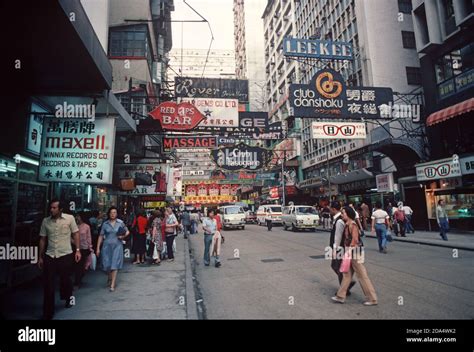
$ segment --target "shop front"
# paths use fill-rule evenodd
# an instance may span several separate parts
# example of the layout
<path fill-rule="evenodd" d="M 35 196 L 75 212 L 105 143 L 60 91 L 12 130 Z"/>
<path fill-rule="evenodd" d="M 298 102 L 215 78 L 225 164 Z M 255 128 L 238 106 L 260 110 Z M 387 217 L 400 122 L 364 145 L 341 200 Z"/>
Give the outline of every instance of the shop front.
<path fill-rule="evenodd" d="M 439 201 L 444 199 L 447 214 L 450 220 L 450 227 L 457 230 L 466 231 L 473 231 L 474 227 L 474 155 L 460 156 L 443 159 L 417 165 L 417 179 L 425 190 L 426 206 L 430 229 L 438 229 L 436 217 L 436 208 Z"/>

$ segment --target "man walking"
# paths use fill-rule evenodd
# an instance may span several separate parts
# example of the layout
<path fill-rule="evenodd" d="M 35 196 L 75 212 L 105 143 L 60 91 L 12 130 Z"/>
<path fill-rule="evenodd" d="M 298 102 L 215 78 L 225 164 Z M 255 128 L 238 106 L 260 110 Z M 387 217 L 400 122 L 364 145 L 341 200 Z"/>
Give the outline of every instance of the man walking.
<path fill-rule="evenodd" d="M 394 219 L 394 230 L 397 237 L 401 236 L 402 237 L 406 237 L 405 232 L 405 214 L 403 210 L 403 203 L 399 201 L 397 210 L 395 211 L 393 215 Z"/>
<path fill-rule="evenodd" d="M 215 219 L 215 214 L 214 210 L 208 210 L 208 217 L 203 220 L 204 240 L 204 247 L 205 245 L 204 254 L 204 262 L 205 266 L 209 266 L 211 261 L 210 258 L 210 251 L 211 245 L 213 241 L 213 237 L 217 230 L 217 223 Z M 215 260 L 215 265 L 217 268 L 221 266 L 219 257 L 216 253 Z"/>
<path fill-rule="evenodd" d="M 265 219 L 268 231 L 272 231 L 272 212 L 270 208 L 268 208 Z"/>
<path fill-rule="evenodd" d="M 416 233 L 411 222 L 413 211 L 411 207 L 406 205 L 404 205 L 403 208 L 405 215 L 406 232 Z"/>
<path fill-rule="evenodd" d="M 368 205 L 364 202 L 362 202 L 361 207 L 360 205 L 362 216 L 362 222 L 363 230 L 366 231 L 367 229 L 367 222 L 370 216 L 370 210 Z"/>
<path fill-rule="evenodd" d="M 333 223 L 330 236 L 330 246 L 332 250 L 332 254 L 331 267 L 338 277 L 339 285 L 342 283 L 343 275 L 339 270 L 340 266 L 342 262 L 343 250 L 343 233 L 345 228 L 345 224 L 343 220 L 342 221 L 341 207 L 340 203 L 336 201 L 333 201 L 330 206 L 330 213 L 333 218 Z M 350 289 L 355 285 L 355 281 L 352 281 L 347 291 L 347 296 L 351 295 Z"/>
<path fill-rule="evenodd" d="M 190 215 L 188 211 L 184 211 L 182 214 L 181 219 L 181 223 L 183 227 L 184 233 L 184 238 L 186 239 L 190 233 L 191 222 Z"/>
<path fill-rule="evenodd" d="M 65 307 L 68 308 L 72 307 L 71 301 L 72 295 L 72 290 L 71 273 L 74 260 L 78 263 L 81 259 L 79 231 L 73 215 L 63 214 L 63 207 L 59 200 L 55 199 L 50 202 L 50 217 L 45 218 L 42 223 L 40 231 L 39 256 L 38 267 L 43 270 L 44 288 L 43 315 L 43 319 L 48 320 L 54 318 L 55 308 L 55 297 L 54 290 L 56 273 L 60 279 L 60 298 L 65 301 Z M 76 251 L 73 255 L 71 244 L 71 235 L 73 235 Z"/>

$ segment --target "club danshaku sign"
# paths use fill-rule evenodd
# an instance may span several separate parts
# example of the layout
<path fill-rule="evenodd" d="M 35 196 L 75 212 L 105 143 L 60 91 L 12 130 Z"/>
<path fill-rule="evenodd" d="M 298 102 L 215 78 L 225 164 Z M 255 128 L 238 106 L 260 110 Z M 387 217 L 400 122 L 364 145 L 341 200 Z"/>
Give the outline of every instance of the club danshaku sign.
<path fill-rule="evenodd" d="M 168 150 L 178 148 L 188 149 L 189 148 L 214 148 L 217 146 L 216 137 L 208 136 L 172 136 L 168 137 L 163 137 L 163 150 Z"/>
<path fill-rule="evenodd" d="M 160 122 L 163 130 L 172 131 L 189 131 L 194 129 L 204 118 L 200 111 L 194 106 L 188 102 L 183 102 L 179 104 L 172 102 L 164 102 L 148 114 L 154 119 Z"/>
<path fill-rule="evenodd" d="M 257 170 L 266 166 L 271 160 L 273 153 L 273 151 L 258 147 L 249 146 L 243 143 L 237 145 L 232 147 L 226 147 L 211 151 L 211 156 L 218 167 L 227 170 L 235 171 L 236 170 Z"/>
<path fill-rule="evenodd" d="M 293 57 L 300 57 L 324 59 L 339 60 L 353 60 L 353 53 L 352 44 L 345 42 L 337 42 L 329 40 L 315 40 L 286 37 L 283 43 L 284 56 Z"/>
<path fill-rule="evenodd" d="M 345 123 L 333 122 L 313 122 L 311 129 L 311 138 L 316 139 L 366 139 L 366 128 L 365 123 L 349 122 Z"/>
<path fill-rule="evenodd" d="M 39 180 L 49 182 L 104 184 L 111 184 L 113 166 L 115 138 L 115 119 L 98 119 L 94 121 L 88 121 L 84 119 L 69 119 L 45 118 L 44 122 L 39 169 Z"/>
<path fill-rule="evenodd" d="M 360 87 L 355 87 L 347 88 L 341 74 L 331 69 L 325 69 L 317 72 L 308 85 L 300 84 L 294 84 L 290 85 L 289 94 L 290 105 L 293 109 L 293 115 L 297 117 L 338 119 L 343 118 L 364 118 L 377 119 L 381 118 L 381 106 L 393 102 L 393 94 L 392 89 L 388 88 Z"/>

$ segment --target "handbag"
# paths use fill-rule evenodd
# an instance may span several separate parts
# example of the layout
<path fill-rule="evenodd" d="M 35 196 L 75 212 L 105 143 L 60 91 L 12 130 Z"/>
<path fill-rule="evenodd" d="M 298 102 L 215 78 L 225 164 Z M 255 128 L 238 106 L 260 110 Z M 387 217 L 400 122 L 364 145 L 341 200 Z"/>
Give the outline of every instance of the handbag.
<path fill-rule="evenodd" d="M 151 174 L 147 172 L 145 173 L 141 173 L 137 172 L 136 174 L 135 172 L 135 183 L 136 185 L 151 186 L 152 184 L 152 176 Z"/>
<path fill-rule="evenodd" d="M 342 260 L 339 270 L 339 272 L 344 273 L 350 272 L 349 271 L 351 266 L 351 262 L 352 256 L 351 251 L 346 251 Z"/>
<path fill-rule="evenodd" d="M 386 239 L 388 242 L 392 242 L 393 241 L 393 237 L 390 231 L 387 231 L 386 238 Z"/>
<path fill-rule="evenodd" d="M 90 255 L 91 261 L 90 269 L 94 271 L 96 270 L 97 260 L 97 258 L 94 252 L 93 251 Z"/>
<path fill-rule="evenodd" d="M 135 180 L 132 178 L 128 178 L 126 179 L 121 179 L 120 182 L 120 188 L 124 191 L 131 191 L 135 189 Z"/>

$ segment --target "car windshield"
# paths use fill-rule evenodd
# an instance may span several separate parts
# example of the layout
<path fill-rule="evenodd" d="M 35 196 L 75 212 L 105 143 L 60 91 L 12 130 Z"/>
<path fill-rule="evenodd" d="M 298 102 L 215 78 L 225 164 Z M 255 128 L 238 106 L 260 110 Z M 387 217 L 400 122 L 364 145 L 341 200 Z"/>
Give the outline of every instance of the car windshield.
<path fill-rule="evenodd" d="M 296 213 L 299 214 L 316 214 L 316 212 L 314 208 L 310 207 L 300 207 L 296 208 Z"/>
<path fill-rule="evenodd" d="M 278 206 L 279 207 L 269 207 L 269 209 L 273 212 L 282 212 L 282 208 Z"/>
<path fill-rule="evenodd" d="M 243 214 L 244 212 L 242 208 L 240 207 L 228 207 L 230 208 L 225 208 L 225 214 Z"/>

